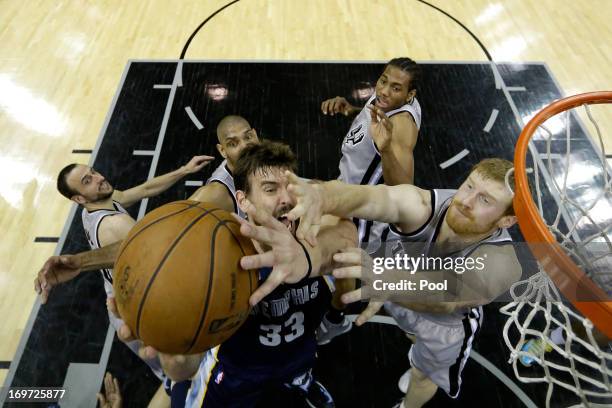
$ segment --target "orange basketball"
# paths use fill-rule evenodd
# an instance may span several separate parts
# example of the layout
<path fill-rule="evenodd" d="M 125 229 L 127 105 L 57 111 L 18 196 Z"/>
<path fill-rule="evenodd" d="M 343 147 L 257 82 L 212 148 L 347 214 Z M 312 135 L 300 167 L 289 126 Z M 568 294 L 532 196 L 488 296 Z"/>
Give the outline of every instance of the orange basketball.
<path fill-rule="evenodd" d="M 193 201 L 177 201 L 162 206 L 149 213 L 134 226 L 120 248 L 114 271 L 114 288 L 117 307 L 122 318 L 136 336 L 146 344 L 166 353 L 177 354 L 189 354 L 201 352 L 221 343 L 233 334 L 247 318 L 250 310 L 248 299 L 257 286 L 257 272 L 243 270 L 239 265 L 240 257 L 256 253 L 251 241 L 240 234 L 238 224 L 227 211 L 216 208 L 212 204 Z"/>

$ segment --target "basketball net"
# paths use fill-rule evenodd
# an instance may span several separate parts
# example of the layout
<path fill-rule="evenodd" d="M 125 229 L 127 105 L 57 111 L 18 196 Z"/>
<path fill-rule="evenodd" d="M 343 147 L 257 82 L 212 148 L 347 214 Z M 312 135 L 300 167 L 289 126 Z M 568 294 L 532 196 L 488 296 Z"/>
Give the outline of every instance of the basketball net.
<path fill-rule="evenodd" d="M 587 103 L 582 106 L 599 139 L 598 160 L 579 163 L 581 151 L 572 151 L 571 129 L 579 122 L 571 120 L 571 105 L 544 118 L 530 137 L 527 162 L 529 167 L 515 171 L 526 171 L 534 188 L 529 188 L 540 217 L 559 245 L 592 282 L 608 294 L 612 295 L 612 225 L 609 221 L 612 210 L 611 182 L 601 131 Z M 527 279 L 514 284 L 509 291 L 514 300 L 499 310 L 508 317 L 502 334 L 510 353 L 509 361 L 517 378 L 524 383 L 547 383 L 546 406 L 550 408 L 554 390 L 560 387 L 576 395 L 582 407 L 611 406 L 612 400 L 612 351 L 609 346 L 596 341 L 593 322 L 581 314 L 561 293 L 544 269 L 544 258 L 538 257 L 539 272 Z M 543 346 L 537 353 L 521 350 L 530 339 L 539 339 L 552 347 L 552 351 L 546 353 Z M 564 340 L 562 344 L 554 344 L 550 334 L 557 328 L 561 328 Z M 523 367 L 519 360 L 527 356 L 534 361 L 531 367 Z M 597 216 L 604 208 L 609 208 L 606 222 Z M 587 180 L 581 184 L 574 179 L 587 176 Z M 586 182 L 591 183 L 587 191 L 583 191 Z M 545 201 L 546 194 L 554 199 Z"/>

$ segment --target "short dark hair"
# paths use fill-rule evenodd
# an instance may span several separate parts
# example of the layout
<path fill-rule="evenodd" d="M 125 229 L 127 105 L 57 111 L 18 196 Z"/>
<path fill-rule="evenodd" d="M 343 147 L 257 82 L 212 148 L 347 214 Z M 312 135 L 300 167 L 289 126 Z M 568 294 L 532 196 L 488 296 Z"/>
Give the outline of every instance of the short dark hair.
<path fill-rule="evenodd" d="M 266 140 L 262 140 L 259 144 L 253 144 L 245 147 L 237 161 L 234 171 L 234 179 L 236 188 L 247 193 L 250 191 L 248 176 L 253 175 L 260 171 L 266 172 L 269 168 L 283 168 L 295 172 L 297 168 L 297 159 L 289 146 L 283 143 Z"/>
<path fill-rule="evenodd" d="M 57 179 L 57 189 L 65 198 L 71 199 L 75 195 L 80 194 L 76 190 L 70 187 L 67 182 L 67 178 L 69 174 L 78 164 L 77 163 L 73 163 L 64 167 L 60 172 Z"/>
<path fill-rule="evenodd" d="M 418 90 L 418 86 L 420 85 L 422 74 L 422 70 L 420 66 L 413 60 L 407 57 L 398 57 L 390 60 L 386 65 L 391 65 L 396 67 L 400 69 L 410 75 L 409 91 L 413 89 Z"/>

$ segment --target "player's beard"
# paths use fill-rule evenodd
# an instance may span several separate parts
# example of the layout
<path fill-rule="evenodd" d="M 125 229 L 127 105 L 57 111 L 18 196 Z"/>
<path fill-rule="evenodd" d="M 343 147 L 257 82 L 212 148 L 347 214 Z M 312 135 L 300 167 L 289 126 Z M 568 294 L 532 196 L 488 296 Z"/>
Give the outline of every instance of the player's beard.
<path fill-rule="evenodd" d="M 113 194 L 114 193 L 114 189 L 109 183 L 110 190 L 106 192 L 100 193 L 99 192 L 95 199 L 95 200 L 92 201 L 92 203 L 97 203 L 108 200 Z"/>
<path fill-rule="evenodd" d="M 446 221 L 448 225 L 455 233 L 460 234 L 472 235 L 483 234 L 493 229 L 496 223 L 496 222 L 489 223 L 488 225 L 478 225 L 473 215 L 466 210 L 460 211 L 461 206 L 462 205 L 453 200 L 446 215 Z"/>

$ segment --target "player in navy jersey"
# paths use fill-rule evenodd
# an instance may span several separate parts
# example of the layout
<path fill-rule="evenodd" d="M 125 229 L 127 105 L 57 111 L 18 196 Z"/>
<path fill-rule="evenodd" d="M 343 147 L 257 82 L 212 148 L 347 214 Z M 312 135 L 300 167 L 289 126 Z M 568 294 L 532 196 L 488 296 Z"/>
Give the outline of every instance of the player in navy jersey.
<path fill-rule="evenodd" d="M 333 284 L 330 278 L 321 276 L 334 253 L 356 242 L 355 226 L 349 221 L 332 218 L 323 221 L 316 248 L 305 241 L 299 243 L 293 235 L 297 224 L 288 221 L 284 215 L 293 208 L 294 204 L 287 191 L 287 181 L 283 171 L 295 168 L 295 158 L 287 145 L 265 141 L 260 144 L 246 147 L 236 166 L 234 177 L 237 188 L 238 205 L 249 217 L 249 222 L 242 220 L 241 232 L 254 239 L 254 243 L 260 254 L 243 258 L 242 267 L 249 269 L 258 267 L 262 284 L 251 300 L 255 305 L 248 319 L 229 340 L 197 357 L 188 357 L 183 367 L 194 368 L 194 362 L 199 361 L 198 370 L 191 383 L 186 400 L 187 407 L 253 407 L 266 388 L 283 385 L 300 391 L 311 406 L 332 407 L 333 402 L 322 386 L 313 379 L 311 371 L 316 357 L 316 330 L 331 299 Z M 273 270 L 265 267 L 274 264 Z"/>

